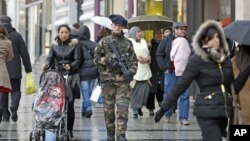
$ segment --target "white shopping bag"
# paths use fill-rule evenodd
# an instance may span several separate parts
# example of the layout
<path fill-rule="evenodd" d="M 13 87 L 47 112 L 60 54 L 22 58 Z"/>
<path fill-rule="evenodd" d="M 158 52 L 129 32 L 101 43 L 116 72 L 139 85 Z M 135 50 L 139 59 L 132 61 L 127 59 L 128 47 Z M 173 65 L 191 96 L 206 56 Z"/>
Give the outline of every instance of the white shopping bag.
<path fill-rule="evenodd" d="M 90 99 L 92 101 L 96 103 L 97 103 L 99 98 L 101 94 L 101 86 L 97 85 L 96 85 L 92 92 Z"/>

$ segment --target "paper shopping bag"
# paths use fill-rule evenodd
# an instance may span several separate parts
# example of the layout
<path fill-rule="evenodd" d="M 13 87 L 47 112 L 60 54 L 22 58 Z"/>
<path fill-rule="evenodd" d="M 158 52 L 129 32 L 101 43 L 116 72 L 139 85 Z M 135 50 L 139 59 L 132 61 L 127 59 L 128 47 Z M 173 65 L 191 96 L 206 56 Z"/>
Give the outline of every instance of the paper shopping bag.
<path fill-rule="evenodd" d="M 92 92 L 90 99 L 92 101 L 96 103 L 98 102 L 99 98 L 101 95 L 101 86 L 97 85 L 96 85 Z"/>

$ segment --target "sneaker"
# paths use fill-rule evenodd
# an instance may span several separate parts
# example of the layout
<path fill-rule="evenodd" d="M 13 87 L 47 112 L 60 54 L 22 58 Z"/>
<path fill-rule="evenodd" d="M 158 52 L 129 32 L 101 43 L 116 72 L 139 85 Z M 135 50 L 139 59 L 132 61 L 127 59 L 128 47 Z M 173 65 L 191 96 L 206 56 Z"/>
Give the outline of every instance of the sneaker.
<path fill-rule="evenodd" d="M 86 113 L 87 112 L 81 112 L 81 116 L 84 117 L 85 117 Z"/>
<path fill-rule="evenodd" d="M 138 108 L 138 114 L 139 116 L 143 116 L 143 112 L 142 112 L 141 108 Z"/>
<path fill-rule="evenodd" d="M 180 123 L 183 125 L 189 125 L 189 124 L 188 120 L 184 119 L 179 121 L 181 122 Z"/>
<path fill-rule="evenodd" d="M 138 114 L 133 114 L 133 118 L 136 119 L 138 118 Z"/>
<path fill-rule="evenodd" d="M 87 111 L 85 115 L 87 119 L 88 118 L 91 118 L 92 114 L 92 111 Z"/>
<path fill-rule="evenodd" d="M 149 110 L 149 116 L 154 116 L 154 110 Z"/>
<path fill-rule="evenodd" d="M 164 121 L 167 123 L 170 123 L 170 117 L 165 117 Z"/>

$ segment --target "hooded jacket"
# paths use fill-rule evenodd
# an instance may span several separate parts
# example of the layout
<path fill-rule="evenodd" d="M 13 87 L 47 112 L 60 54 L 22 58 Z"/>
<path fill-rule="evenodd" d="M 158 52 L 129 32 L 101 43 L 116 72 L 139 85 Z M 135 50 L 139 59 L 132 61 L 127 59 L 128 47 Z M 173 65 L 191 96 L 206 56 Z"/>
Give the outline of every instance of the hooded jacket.
<path fill-rule="evenodd" d="M 80 41 L 82 58 L 82 62 L 80 66 L 80 80 L 82 81 L 86 80 L 90 80 L 98 78 L 98 69 L 96 65 L 95 65 L 93 61 L 94 53 L 95 48 L 97 44 L 94 42 L 90 40 L 90 32 L 88 27 L 84 25 L 79 30 L 78 37 Z"/>
<path fill-rule="evenodd" d="M 15 30 L 10 23 L 4 23 L 4 26 L 7 30 L 9 35 L 9 39 L 10 39 L 12 43 L 12 47 L 14 55 L 14 58 L 10 61 L 6 63 L 10 78 L 11 79 L 21 79 L 22 77 L 22 66 L 21 68 L 22 63 L 22 61 L 25 69 L 26 74 L 27 73 L 32 72 L 32 68 L 30 58 L 27 47 L 21 35 Z"/>
<path fill-rule="evenodd" d="M 162 103 L 161 108 L 166 111 L 177 101 L 179 96 L 187 89 L 193 80 L 196 80 L 198 85 L 200 89 L 200 93 L 196 97 L 194 105 L 194 115 L 201 117 L 211 118 L 218 117 L 230 117 L 232 113 L 232 97 L 230 93 L 230 86 L 233 82 L 236 93 L 238 93 L 244 85 L 249 75 L 249 68 L 242 72 L 235 81 L 234 78 L 231 61 L 229 56 L 229 52 L 227 44 L 225 38 L 223 30 L 220 26 L 216 21 L 207 21 L 201 25 L 194 37 L 192 45 L 194 50 L 194 54 L 191 57 L 183 74 L 177 82 L 173 89 L 171 90 L 169 96 L 165 97 Z M 224 51 L 226 58 L 224 62 L 220 64 L 213 60 L 209 56 L 201 46 L 200 42 L 202 37 L 205 35 L 205 31 L 212 26 L 218 30 L 221 37 L 221 47 Z M 221 84 L 223 84 L 225 88 L 225 93 L 222 89 Z"/>

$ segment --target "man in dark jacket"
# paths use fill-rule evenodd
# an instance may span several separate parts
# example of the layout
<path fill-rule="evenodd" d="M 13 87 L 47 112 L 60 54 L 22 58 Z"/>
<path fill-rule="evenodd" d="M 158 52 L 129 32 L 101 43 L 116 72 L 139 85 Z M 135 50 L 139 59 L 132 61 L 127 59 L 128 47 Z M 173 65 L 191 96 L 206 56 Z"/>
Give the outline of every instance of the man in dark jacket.
<path fill-rule="evenodd" d="M 92 116 L 92 108 L 91 104 L 90 99 L 91 94 L 94 87 L 95 82 L 98 77 L 98 69 L 96 65 L 95 65 L 93 61 L 94 57 L 94 52 L 96 45 L 96 43 L 90 40 L 90 33 L 89 29 L 86 25 L 82 25 L 79 30 L 78 37 L 79 38 L 82 51 L 82 58 L 83 56 L 82 62 L 80 66 L 80 72 L 79 70 L 80 78 L 80 86 L 82 97 L 83 98 L 81 110 L 82 114 L 82 116 L 86 116 L 84 117 L 89 118 Z"/>
<path fill-rule="evenodd" d="M 11 113 L 11 117 L 14 122 L 16 122 L 18 118 L 17 111 L 18 109 L 21 96 L 21 86 L 22 70 L 21 63 L 22 61 L 24 66 L 26 74 L 27 73 L 31 73 L 32 71 L 31 63 L 29 54 L 25 43 L 22 37 L 12 26 L 11 22 L 11 18 L 5 15 L 4 15 L 0 17 L 0 23 L 2 23 L 7 30 L 9 35 L 9 38 L 12 42 L 12 44 L 14 56 L 13 60 L 7 63 L 7 67 L 11 82 L 12 87 L 11 98 L 11 104 L 10 109 Z M 5 121 L 9 121 L 10 113 L 8 109 L 6 109 L 6 111 L 3 116 L 3 120 Z M 5 104 L 9 105 L 7 100 Z"/>

